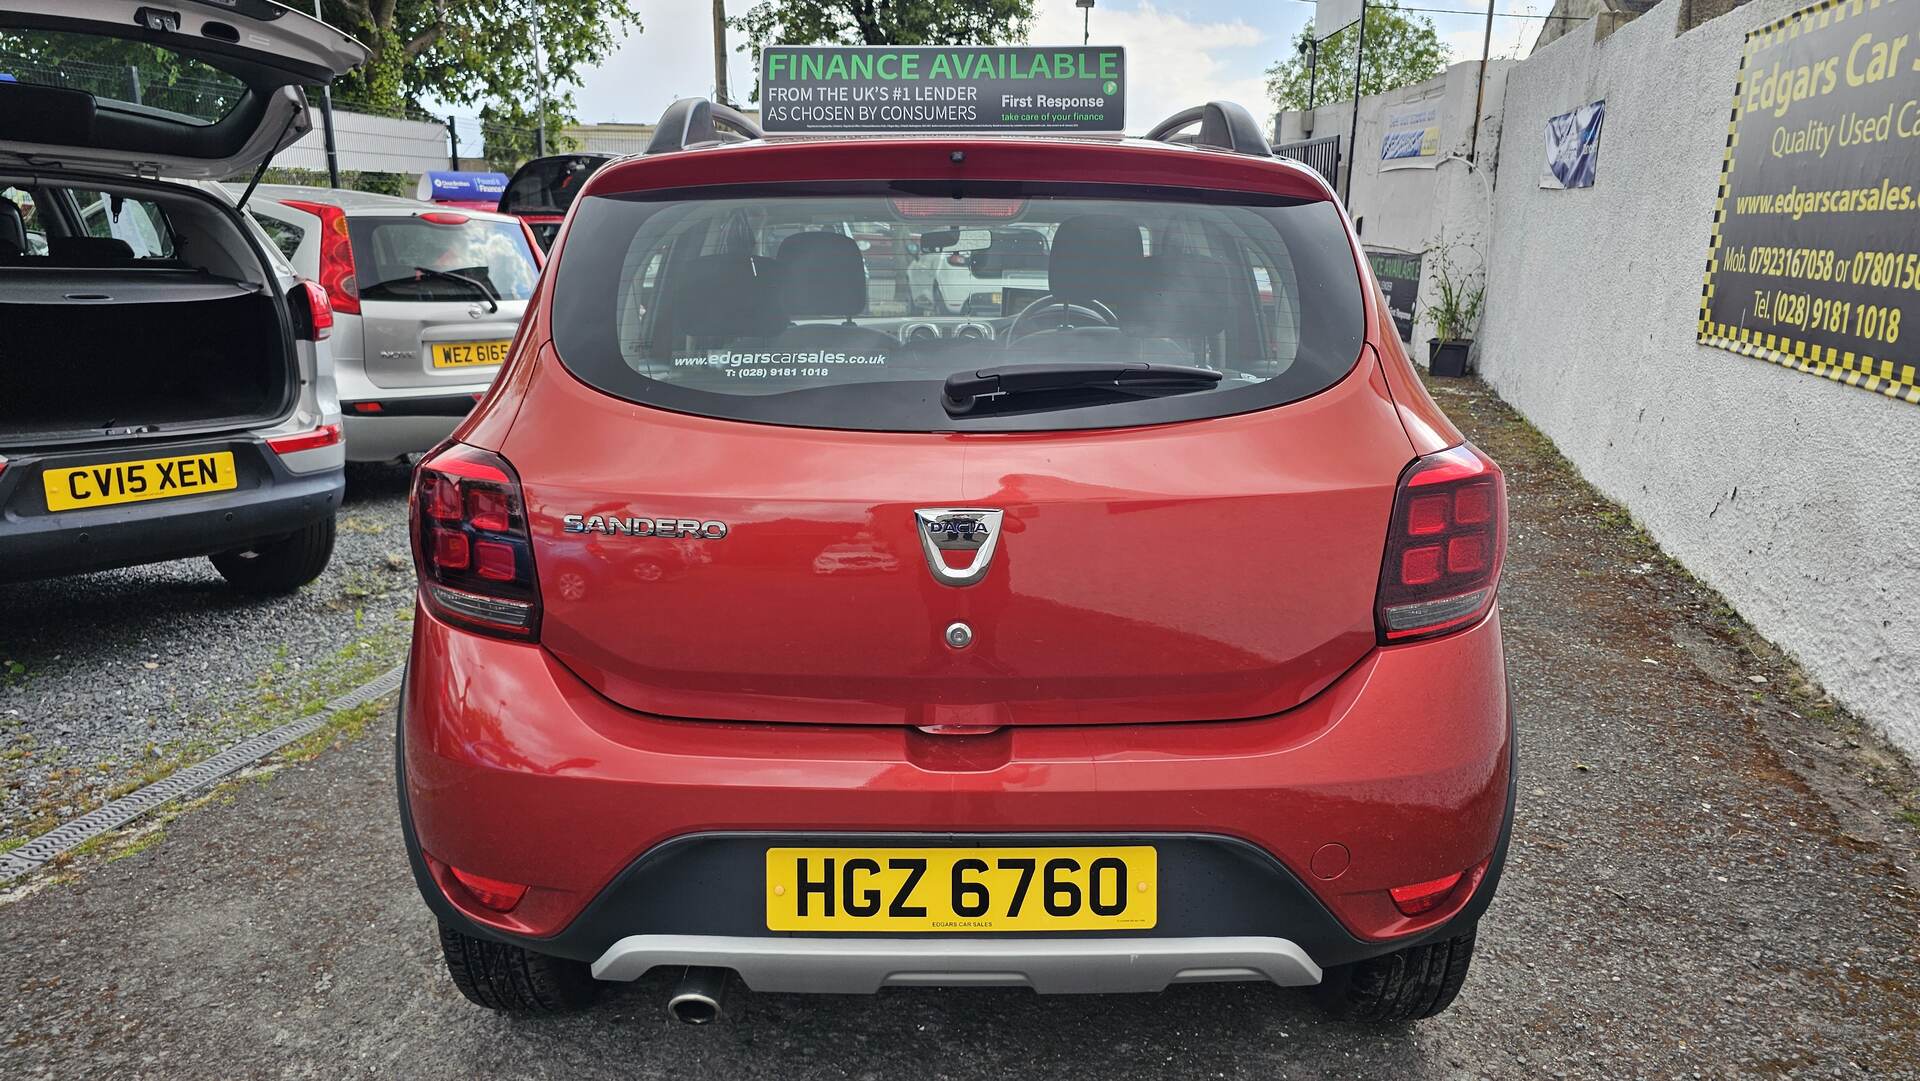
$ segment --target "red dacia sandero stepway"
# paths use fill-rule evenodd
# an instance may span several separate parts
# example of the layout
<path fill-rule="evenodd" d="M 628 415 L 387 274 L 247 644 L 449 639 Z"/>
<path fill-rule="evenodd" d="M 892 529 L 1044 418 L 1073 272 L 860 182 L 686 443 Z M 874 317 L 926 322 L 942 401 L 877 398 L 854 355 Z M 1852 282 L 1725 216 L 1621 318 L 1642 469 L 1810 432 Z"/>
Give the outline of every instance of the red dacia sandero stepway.
<path fill-rule="evenodd" d="M 689 100 L 672 107 L 651 150 L 595 172 L 572 207 L 501 377 L 465 424 L 417 468 L 411 507 L 421 593 L 400 722 L 399 787 L 408 852 L 459 989 L 484 1007 L 535 1012 L 580 1007 L 603 982 L 683 968 L 675 1014 L 711 1020 L 729 981 L 766 991 L 868 992 L 905 984 L 1015 984 L 1046 992 L 1154 991 L 1185 980 L 1250 980 L 1313 988 L 1338 1014 L 1390 1022 L 1437 1014 L 1459 992 L 1508 844 L 1515 752 L 1496 604 L 1506 521 L 1502 473 L 1437 410 L 1409 363 L 1349 221 L 1319 174 L 1273 155 L 1245 110 L 1221 102 L 1179 113 L 1142 140 L 986 135 L 771 140 L 727 108 Z"/>

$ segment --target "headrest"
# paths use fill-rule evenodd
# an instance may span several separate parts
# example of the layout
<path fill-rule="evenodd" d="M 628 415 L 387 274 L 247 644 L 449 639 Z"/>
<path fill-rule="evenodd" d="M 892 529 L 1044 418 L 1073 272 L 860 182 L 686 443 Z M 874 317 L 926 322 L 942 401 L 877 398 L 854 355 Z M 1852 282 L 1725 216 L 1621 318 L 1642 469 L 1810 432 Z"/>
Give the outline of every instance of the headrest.
<path fill-rule="evenodd" d="M 133 248 L 125 240 L 109 237 L 75 236 L 48 236 L 48 253 L 54 263 L 67 267 L 108 267 L 134 262 Z"/>
<path fill-rule="evenodd" d="M 785 324 L 773 306 L 772 274 L 757 267 L 749 255 L 743 252 L 706 255 L 695 258 L 677 281 L 665 314 L 671 319 L 672 333 L 685 336 L 723 338 L 770 336 Z"/>
<path fill-rule="evenodd" d="M 1140 228 L 1135 222 L 1114 214 L 1088 214 L 1062 221 L 1054 236 L 1048 271 L 1048 289 L 1055 295 L 1069 301 L 1097 300 L 1122 315 L 1140 289 L 1144 262 Z"/>
<path fill-rule="evenodd" d="M 1144 260 L 1143 286 L 1131 311 L 1121 314 L 1126 331 L 1133 336 L 1178 338 L 1213 334 L 1225 330 L 1231 318 L 1231 298 L 1236 294 L 1232 276 L 1226 264 L 1220 259 L 1187 252 L 1167 251 Z"/>
<path fill-rule="evenodd" d="M 11 199 L 0 196 L 0 255 L 16 255 L 24 253 L 27 246 L 24 219 L 21 209 Z"/>
<path fill-rule="evenodd" d="M 814 231 L 792 234 L 783 240 L 777 252 L 779 309 L 786 318 L 849 318 L 864 311 L 867 304 L 867 281 L 863 258 L 856 242 L 843 234 Z"/>

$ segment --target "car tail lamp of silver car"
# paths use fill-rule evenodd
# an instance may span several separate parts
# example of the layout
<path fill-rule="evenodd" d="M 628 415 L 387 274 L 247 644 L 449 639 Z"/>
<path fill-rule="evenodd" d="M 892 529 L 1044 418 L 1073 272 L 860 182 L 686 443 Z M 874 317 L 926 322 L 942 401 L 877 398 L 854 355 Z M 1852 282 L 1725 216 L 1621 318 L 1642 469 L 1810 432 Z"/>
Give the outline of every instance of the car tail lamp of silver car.
<path fill-rule="evenodd" d="M 357 275 L 348 223 L 344 210 L 335 206 L 301 200 L 284 200 L 285 205 L 320 218 L 319 257 L 320 284 L 330 300 L 334 312 L 357 315 L 361 311 Z"/>
<path fill-rule="evenodd" d="M 1376 604 L 1377 629 L 1383 644 L 1437 636 L 1474 625 L 1489 611 L 1494 602 L 1504 554 L 1506 508 L 1503 476 L 1495 463 L 1469 444 L 1418 458 L 1401 476 L 1394 504 Z"/>
<path fill-rule="evenodd" d="M 289 290 L 288 301 L 296 338 L 315 342 L 327 340 L 335 323 L 334 312 L 327 291 L 315 282 L 302 279 Z"/>
<path fill-rule="evenodd" d="M 522 640 L 535 640 L 539 629 L 540 601 L 521 486 L 509 463 L 493 453 L 453 442 L 429 455 L 416 470 L 412 495 L 413 538 L 415 559 L 427 608 L 444 622 L 483 634 Z"/>

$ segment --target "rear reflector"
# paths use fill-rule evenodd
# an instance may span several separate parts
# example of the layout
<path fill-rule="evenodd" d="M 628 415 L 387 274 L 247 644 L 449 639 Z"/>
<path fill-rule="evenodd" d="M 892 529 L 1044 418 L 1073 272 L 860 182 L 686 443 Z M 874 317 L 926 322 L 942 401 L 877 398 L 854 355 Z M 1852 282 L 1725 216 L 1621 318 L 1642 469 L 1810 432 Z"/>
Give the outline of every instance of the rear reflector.
<path fill-rule="evenodd" d="M 528 886 L 482 876 L 449 865 L 447 869 L 454 880 L 467 890 L 477 902 L 489 909 L 499 912 L 507 912 L 514 908 L 527 892 Z"/>
<path fill-rule="evenodd" d="M 416 470 L 411 508 L 416 566 L 422 580 L 422 599 L 431 612 L 452 625 L 493 636 L 527 640 L 537 638 L 540 604 L 531 543 L 519 483 L 503 457 L 455 442 L 428 456 Z"/>
<path fill-rule="evenodd" d="M 1406 916 L 1419 916 L 1440 907 L 1448 898 L 1464 876 L 1465 872 L 1457 872 L 1437 879 L 1390 889 L 1390 895 L 1397 908 Z"/>
<path fill-rule="evenodd" d="M 1401 477 L 1390 524 L 1376 604 L 1377 631 L 1382 644 L 1446 634 L 1475 624 L 1492 608 L 1504 552 L 1505 530 L 1504 478 L 1496 465 L 1471 445 L 1464 445 L 1417 459 Z"/>
<path fill-rule="evenodd" d="M 342 428 L 339 423 L 320 425 L 311 431 L 266 439 L 268 446 L 277 454 L 282 455 L 334 445 L 342 441 Z"/>

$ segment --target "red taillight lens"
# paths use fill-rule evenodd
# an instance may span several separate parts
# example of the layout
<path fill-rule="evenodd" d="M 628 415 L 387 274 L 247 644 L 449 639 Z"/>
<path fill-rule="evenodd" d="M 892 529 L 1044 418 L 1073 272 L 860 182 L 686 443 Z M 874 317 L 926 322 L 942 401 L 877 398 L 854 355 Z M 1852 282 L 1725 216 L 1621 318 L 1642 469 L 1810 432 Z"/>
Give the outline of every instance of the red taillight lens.
<path fill-rule="evenodd" d="M 1475 447 L 1464 445 L 1418 459 L 1403 475 L 1395 501 L 1378 593 L 1376 616 L 1381 642 L 1398 642 L 1448 633 L 1474 624 L 1492 608 L 1497 588 L 1505 541 L 1504 479 L 1498 467 Z"/>
<path fill-rule="evenodd" d="M 444 621 L 474 632 L 532 641 L 538 634 L 540 599 L 534 571 L 531 541 L 518 479 L 505 460 L 489 452 L 455 442 L 428 456 L 415 471 L 412 507 L 415 561 L 422 584 L 421 594 L 430 611 Z"/>
<path fill-rule="evenodd" d="M 460 869 L 449 865 L 447 869 L 453 879 L 484 907 L 503 913 L 512 910 L 526 894 L 528 886 L 491 878 Z"/>
<path fill-rule="evenodd" d="M 335 423 L 322 425 L 310 431 L 266 439 L 268 446 L 277 454 L 287 454 L 334 445 L 342 442 L 342 425 Z"/>
<path fill-rule="evenodd" d="M 947 260 L 948 265 L 955 267 L 966 267 L 970 265 L 971 261 L 971 254 L 963 252 L 956 252 L 948 255 Z"/>
<path fill-rule="evenodd" d="M 295 337 L 302 340 L 319 341 L 327 339 L 334 324 L 334 312 L 325 289 L 315 282 L 302 279 L 288 293 L 289 310 L 294 324 Z"/>
<path fill-rule="evenodd" d="M 346 215 L 340 207 L 306 201 L 285 200 L 285 205 L 316 216 L 320 219 L 319 255 L 320 286 L 325 290 L 335 312 L 357 314 L 361 312 L 356 268 Z"/>

